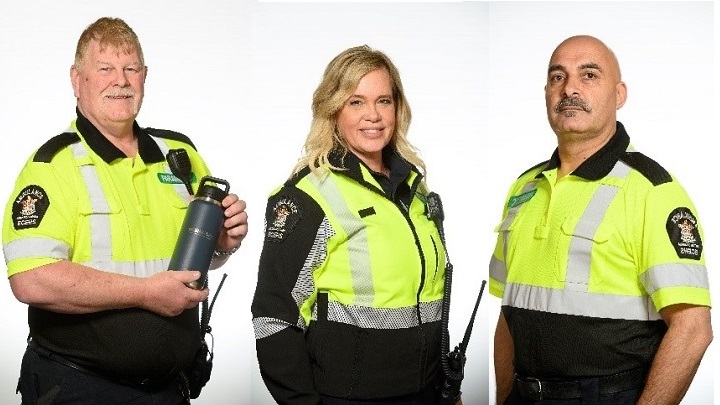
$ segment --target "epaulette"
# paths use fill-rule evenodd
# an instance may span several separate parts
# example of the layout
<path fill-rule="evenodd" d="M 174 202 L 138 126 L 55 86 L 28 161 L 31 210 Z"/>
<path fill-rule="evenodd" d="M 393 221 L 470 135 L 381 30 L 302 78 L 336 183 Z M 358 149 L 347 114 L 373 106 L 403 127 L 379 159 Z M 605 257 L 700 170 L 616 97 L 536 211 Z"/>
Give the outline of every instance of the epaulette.
<path fill-rule="evenodd" d="M 550 161 L 546 160 L 537 164 L 526 170 L 517 177 L 519 178 L 523 176 L 529 172 L 541 166 L 545 165 Z"/>
<path fill-rule="evenodd" d="M 620 157 L 620 160 L 639 172 L 655 186 L 672 181 L 672 178 L 668 171 L 662 167 L 659 163 L 639 152 L 627 152 Z"/>
<path fill-rule="evenodd" d="M 286 186 L 295 186 L 300 180 L 311 172 L 311 171 L 308 165 L 306 167 L 295 173 L 283 184 Z"/>
<path fill-rule="evenodd" d="M 148 127 L 145 129 L 149 135 L 155 136 L 160 138 L 173 140 L 182 142 L 187 144 L 197 151 L 197 149 L 189 137 L 181 133 L 169 130 L 152 128 Z"/>
<path fill-rule="evenodd" d="M 74 132 L 64 132 L 50 139 L 37 150 L 33 158 L 34 162 L 50 163 L 55 155 L 64 148 L 76 142 L 80 141 L 80 138 L 78 134 Z"/>

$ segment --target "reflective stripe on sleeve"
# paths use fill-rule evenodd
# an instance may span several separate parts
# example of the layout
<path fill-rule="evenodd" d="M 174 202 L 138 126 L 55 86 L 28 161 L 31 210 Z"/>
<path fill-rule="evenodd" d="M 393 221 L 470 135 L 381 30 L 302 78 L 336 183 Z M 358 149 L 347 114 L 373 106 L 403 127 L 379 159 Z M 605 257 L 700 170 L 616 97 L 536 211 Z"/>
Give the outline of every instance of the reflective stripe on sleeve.
<path fill-rule="evenodd" d="M 648 294 L 652 294 L 661 288 L 683 286 L 709 289 L 709 284 L 707 271 L 705 265 L 701 265 L 685 263 L 673 263 L 655 266 L 649 269 L 639 277 Z"/>
<path fill-rule="evenodd" d="M 270 336 L 283 330 L 291 326 L 288 323 L 281 320 L 267 317 L 252 318 L 252 320 L 255 338 L 256 340 L 264 338 Z"/>
<path fill-rule="evenodd" d="M 30 237 L 13 240 L 3 246 L 6 263 L 14 260 L 23 259 L 27 259 L 43 257 L 58 259 L 69 259 L 72 253 L 69 245 L 55 239 L 39 237 Z"/>

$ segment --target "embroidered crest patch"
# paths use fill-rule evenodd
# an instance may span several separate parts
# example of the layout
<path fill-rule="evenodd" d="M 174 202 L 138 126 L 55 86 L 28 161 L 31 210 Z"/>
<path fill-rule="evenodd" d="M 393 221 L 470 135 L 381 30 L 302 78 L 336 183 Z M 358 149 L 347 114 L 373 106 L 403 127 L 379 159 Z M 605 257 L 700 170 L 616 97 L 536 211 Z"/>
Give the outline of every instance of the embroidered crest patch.
<path fill-rule="evenodd" d="M 276 242 L 282 242 L 285 238 L 295 227 L 301 218 L 301 214 L 295 200 L 284 197 L 275 203 L 273 210 L 272 218 L 269 219 L 266 232 L 266 240 Z"/>
<path fill-rule="evenodd" d="M 701 238 L 699 233 L 697 219 L 689 209 L 685 207 L 679 207 L 672 211 L 667 220 L 666 227 L 669 238 L 679 257 L 684 258 L 699 260 L 701 256 L 703 248 Z"/>
<path fill-rule="evenodd" d="M 49 198 L 42 187 L 35 185 L 29 185 L 22 190 L 14 200 L 12 208 L 12 213 L 13 225 L 16 230 L 31 228 L 37 228 L 42 220 L 50 204 Z"/>

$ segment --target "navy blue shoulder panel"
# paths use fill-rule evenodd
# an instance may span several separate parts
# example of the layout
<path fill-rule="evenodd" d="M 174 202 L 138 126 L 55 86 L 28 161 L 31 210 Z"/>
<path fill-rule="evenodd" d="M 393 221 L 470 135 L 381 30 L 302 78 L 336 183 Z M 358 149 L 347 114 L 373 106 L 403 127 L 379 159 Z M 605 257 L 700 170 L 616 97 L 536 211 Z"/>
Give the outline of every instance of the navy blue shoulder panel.
<path fill-rule="evenodd" d="M 639 172 L 655 186 L 670 182 L 672 181 L 672 178 L 668 171 L 662 167 L 659 163 L 639 152 L 627 152 L 620 156 L 620 160 Z"/>
<path fill-rule="evenodd" d="M 197 151 L 197 149 L 189 137 L 181 133 L 169 130 L 150 128 L 149 127 L 144 129 L 150 135 L 155 136 L 161 138 L 173 140 L 182 142 L 187 144 Z"/>
<path fill-rule="evenodd" d="M 64 132 L 50 139 L 38 149 L 33 158 L 34 162 L 50 163 L 55 155 L 64 148 L 76 142 L 80 141 L 80 138 L 78 134 L 74 132 Z"/>
<path fill-rule="evenodd" d="M 541 162 L 526 170 L 519 176 L 517 177 L 519 178 L 526 174 L 527 173 L 537 168 L 547 164 L 548 163 L 547 159 L 546 161 Z"/>
<path fill-rule="evenodd" d="M 294 186 L 303 178 L 311 172 L 309 166 L 307 166 L 296 173 L 295 173 L 283 184 L 286 186 Z"/>

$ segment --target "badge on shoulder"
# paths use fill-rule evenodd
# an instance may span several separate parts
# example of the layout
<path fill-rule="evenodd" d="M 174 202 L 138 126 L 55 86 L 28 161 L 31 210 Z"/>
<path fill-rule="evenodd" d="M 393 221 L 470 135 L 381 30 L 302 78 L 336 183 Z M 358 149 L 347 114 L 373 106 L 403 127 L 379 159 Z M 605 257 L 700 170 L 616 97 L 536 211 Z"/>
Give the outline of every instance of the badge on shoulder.
<path fill-rule="evenodd" d="M 14 200 L 12 208 L 12 213 L 13 227 L 17 230 L 32 228 L 37 228 L 45 215 L 50 204 L 50 201 L 44 189 L 37 185 L 29 185 L 22 190 Z"/>

